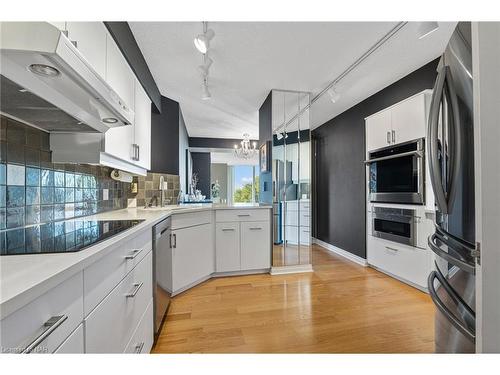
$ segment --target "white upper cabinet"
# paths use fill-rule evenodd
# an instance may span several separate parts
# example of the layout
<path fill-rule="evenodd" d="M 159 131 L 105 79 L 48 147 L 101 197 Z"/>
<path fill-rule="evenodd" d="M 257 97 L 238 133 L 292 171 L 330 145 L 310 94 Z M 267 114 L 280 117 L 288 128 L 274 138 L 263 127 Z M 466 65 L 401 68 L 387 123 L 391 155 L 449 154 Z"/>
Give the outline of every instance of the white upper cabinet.
<path fill-rule="evenodd" d="M 428 109 L 430 100 L 432 94 L 432 90 L 425 90 L 386 109 L 370 116 L 366 118 L 366 150 L 370 151 L 391 145 L 410 141 L 425 137 L 426 135 Z"/>
<path fill-rule="evenodd" d="M 104 78 L 106 73 L 106 46 L 107 30 L 103 22 L 66 22 L 67 37 L 76 45 L 76 47 L 99 75 Z"/>
<path fill-rule="evenodd" d="M 381 148 L 387 146 L 391 144 L 391 110 L 386 110 L 370 116 L 366 120 L 366 147 L 367 151 L 369 151 Z"/>
<path fill-rule="evenodd" d="M 136 147 L 135 164 L 146 169 L 150 169 L 151 163 L 151 101 L 138 80 L 136 78 L 135 83 L 135 113 L 134 138 Z"/>
<path fill-rule="evenodd" d="M 394 138 L 395 143 L 400 143 L 426 137 L 426 124 L 427 120 L 426 115 L 426 95 L 423 94 L 414 96 L 400 103 L 392 108 L 392 128 L 394 132 L 395 140 Z"/>
<path fill-rule="evenodd" d="M 124 103 L 120 103 L 133 112 L 134 98 L 134 85 L 135 77 L 126 60 L 120 50 L 111 36 L 107 33 L 106 48 L 106 69 L 105 80 L 113 89 Z"/>

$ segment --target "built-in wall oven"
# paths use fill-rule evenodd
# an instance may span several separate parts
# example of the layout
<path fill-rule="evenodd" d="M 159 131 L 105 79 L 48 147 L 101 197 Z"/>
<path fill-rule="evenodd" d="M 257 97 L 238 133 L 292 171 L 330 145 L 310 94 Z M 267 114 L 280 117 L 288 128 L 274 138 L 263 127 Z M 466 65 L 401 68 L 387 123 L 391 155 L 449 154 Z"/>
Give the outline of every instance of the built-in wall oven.
<path fill-rule="evenodd" d="M 424 186 L 425 178 L 424 155 L 425 149 L 424 138 L 383 148 L 369 152 L 369 156 L 365 163 L 369 166 L 369 202 L 412 204 L 425 204 Z"/>
<path fill-rule="evenodd" d="M 411 209 L 406 209 L 386 207 L 372 207 L 372 236 L 412 246 L 416 246 L 415 210 Z"/>

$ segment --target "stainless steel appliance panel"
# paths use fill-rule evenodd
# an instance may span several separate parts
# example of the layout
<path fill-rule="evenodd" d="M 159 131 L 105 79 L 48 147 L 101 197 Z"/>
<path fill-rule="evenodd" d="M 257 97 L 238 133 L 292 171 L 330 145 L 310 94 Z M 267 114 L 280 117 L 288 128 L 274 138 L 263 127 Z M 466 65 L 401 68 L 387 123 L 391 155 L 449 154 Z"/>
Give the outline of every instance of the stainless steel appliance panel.
<path fill-rule="evenodd" d="M 415 246 L 416 242 L 415 217 L 415 210 L 383 207 L 373 207 L 372 214 L 372 236 L 412 246 Z"/>

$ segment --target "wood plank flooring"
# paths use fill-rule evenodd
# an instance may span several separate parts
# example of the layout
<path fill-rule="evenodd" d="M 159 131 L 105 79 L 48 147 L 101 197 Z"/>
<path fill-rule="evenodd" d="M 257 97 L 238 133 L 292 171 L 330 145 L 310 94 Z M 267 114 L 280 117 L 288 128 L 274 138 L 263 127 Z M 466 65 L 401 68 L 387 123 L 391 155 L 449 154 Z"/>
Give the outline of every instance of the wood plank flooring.
<path fill-rule="evenodd" d="M 314 272 L 310 273 L 273 276 L 266 274 L 212 279 L 180 295 L 174 297 L 153 353 L 417 353 L 432 353 L 434 349 L 434 307 L 428 295 L 370 268 L 356 265 L 314 244 L 312 253 Z"/>

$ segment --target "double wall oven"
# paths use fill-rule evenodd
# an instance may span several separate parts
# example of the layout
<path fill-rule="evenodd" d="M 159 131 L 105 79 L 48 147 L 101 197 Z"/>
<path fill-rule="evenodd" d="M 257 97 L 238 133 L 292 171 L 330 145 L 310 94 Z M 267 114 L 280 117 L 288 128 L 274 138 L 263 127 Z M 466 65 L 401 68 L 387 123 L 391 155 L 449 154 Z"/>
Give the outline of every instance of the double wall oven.
<path fill-rule="evenodd" d="M 369 165 L 369 198 L 370 202 L 408 204 L 425 204 L 425 187 L 424 180 L 425 176 L 424 157 L 425 147 L 424 138 L 383 148 L 369 152 L 369 156 L 365 163 Z"/>

